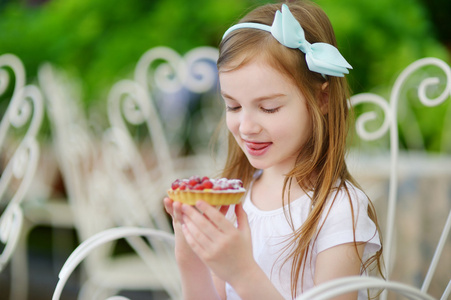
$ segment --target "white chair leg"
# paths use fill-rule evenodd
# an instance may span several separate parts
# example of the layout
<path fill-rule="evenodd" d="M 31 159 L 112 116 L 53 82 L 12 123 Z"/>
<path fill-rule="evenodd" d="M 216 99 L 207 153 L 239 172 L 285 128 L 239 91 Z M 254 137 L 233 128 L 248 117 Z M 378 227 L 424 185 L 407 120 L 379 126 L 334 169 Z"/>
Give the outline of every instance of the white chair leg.
<path fill-rule="evenodd" d="M 90 280 L 87 280 L 81 287 L 79 292 L 78 299 L 79 300 L 85 300 L 102 299 L 106 299 L 114 294 L 118 291 L 114 289 L 108 289 L 100 286 L 94 283 Z"/>
<path fill-rule="evenodd" d="M 11 281 L 10 300 L 27 300 L 28 292 L 28 266 L 27 245 L 27 241 L 30 229 L 29 223 L 25 219 L 22 225 L 22 231 L 19 238 L 14 254 L 11 259 Z"/>
<path fill-rule="evenodd" d="M 81 285 L 78 296 L 78 300 L 83 300 L 94 299 L 92 298 L 93 296 L 95 287 L 93 286 L 89 280 L 85 282 L 85 283 Z"/>
<path fill-rule="evenodd" d="M 449 299 L 449 297 L 451 294 L 451 279 L 448 283 L 447 287 L 446 287 L 444 292 L 441 298 L 439 299 L 441 300 L 445 300 Z"/>

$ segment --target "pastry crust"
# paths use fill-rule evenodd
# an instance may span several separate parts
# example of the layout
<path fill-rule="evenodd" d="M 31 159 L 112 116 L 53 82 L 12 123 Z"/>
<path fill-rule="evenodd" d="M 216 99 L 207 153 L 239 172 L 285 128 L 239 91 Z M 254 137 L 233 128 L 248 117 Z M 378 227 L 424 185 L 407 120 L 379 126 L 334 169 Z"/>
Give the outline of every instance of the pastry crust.
<path fill-rule="evenodd" d="M 218 191 L 214 190 L 174 190 L 170 189 L 167 191 L 169 198 L 175 201 L 181 202 L 190 205 L 194 205 L 198 200 L 202 200 L 210 204 L 215 206 L 222 205 L 229 205 L 236 204 L 240 202 L 242 197 L 245 193 L 245 191 L 239 190 L 222 190 Z"/>
<path fill-rule="evenodd" d="M 202 178 L 196 175 L 194 175 L 187 179 L 178 179 L 173 182 L 170 189 L 166 192 L 172 200 L 191 205 L 195 205 L 198 200 L 202 200 L 214 206 L 238 204 L 245 193 L 242 181 L 238 179 L 230 179 L 224 178 L 216 179 L 212 179 L 205 176 Z"/>

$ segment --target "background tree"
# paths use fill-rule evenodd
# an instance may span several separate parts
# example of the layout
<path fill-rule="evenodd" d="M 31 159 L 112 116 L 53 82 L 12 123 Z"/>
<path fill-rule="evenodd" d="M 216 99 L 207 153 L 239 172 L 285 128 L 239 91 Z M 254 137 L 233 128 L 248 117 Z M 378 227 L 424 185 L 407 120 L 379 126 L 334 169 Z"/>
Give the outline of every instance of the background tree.
<path fill-rule="evenodd" d="M 105 100 L 108 90 L 118 79 L 129 77 L 139 57 L 147 50 L 156 46 L 168 46 L 182 54 L 195 47 L 207 45 L 217 47 L 223 32 L 243 14 L 247 8 L 271 1 L 257 0 L 232 0 L 226 1 L 194 0 L 188 6 L 184 0 L 155 0 L 151 1 L 135 0 L 26 0 L 0 0 L 0 53 L 14 53 L 24 61 L 30 81 L 35 78 L 38 67 L 44 62 L 48 61 L 65 70 L 75 78 L 82 78 L 83 97 L 87 107 Z M 372 90 L 387 94 L 394 78 L 410 63 L 420 58 L 431 56 L 450 62 L 450 56 L 445 45 L 449 46 L 450 28 L 445 21 L 450 17 L 450 0 L 400 0 L 396 1 L 386 0 L 369 1 L 353 0 L 316 0 L 329 16 L 335 29 L 341 51 L 355 69 L 348 76 L 354 93 Z M 432 110 L 416 112 L 429 133 L 442 126 L 445 108 L 441 106 Z M 429 143 L 435 150 L 440 141 L 433 137 Z"/>

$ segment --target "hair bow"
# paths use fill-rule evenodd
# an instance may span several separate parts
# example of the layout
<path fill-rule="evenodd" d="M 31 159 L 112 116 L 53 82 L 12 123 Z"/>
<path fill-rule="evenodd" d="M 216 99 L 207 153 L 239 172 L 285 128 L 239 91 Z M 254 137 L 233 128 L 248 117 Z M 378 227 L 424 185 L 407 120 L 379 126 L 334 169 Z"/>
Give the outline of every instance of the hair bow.
<path fill-rule="evenodd" d="M 300 24 L 292 14 L 286 4 L 283 4 L 281 10 L 276 12 L 272 26 L 250 22 L 237 24 L 229 28 L 223 35 L 223 39 L 232 31 L 243 28 L 251 28 L 258 29 L 270 32 L 275 39 L 283 45 L 287 47 L 301 50 L 306 56 L 306 62 L 309 69 L 311 71 L 326 75 L 341 77 L 349 73 L 348 69 L 352 69 L 352 67 L 340 53 L 336 47 L 326 43 L 318 43 L 310 44 L 305 38 L 304 31 Z"/>

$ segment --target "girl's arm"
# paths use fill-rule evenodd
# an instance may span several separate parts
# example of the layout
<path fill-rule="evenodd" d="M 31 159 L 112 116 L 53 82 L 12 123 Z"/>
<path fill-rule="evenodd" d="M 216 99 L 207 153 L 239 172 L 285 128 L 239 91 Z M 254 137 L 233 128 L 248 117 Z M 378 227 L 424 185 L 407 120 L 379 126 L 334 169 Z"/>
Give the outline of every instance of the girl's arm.
<path fill-rule="evenodd" d="M 213 299 L 225 299 L 225 291 L 224 296 L 220 296 L 217 291 L 215 285 L 221 285 L 217 280 L 213 280 L 209 269 L 192 250 L 185 240 L 182 230 L 182 224 L 183 224 L 181 208 L 181 204 L 168 198 L 164 198 L 164 205 L 166 210 L 172 217 L 175 236 L 175 254 L 181 277 L 182 285 L 183 299 L 187 300 L 192 299 Z M 225 287 L 225 282 L 221 284 Z"/>
<path fill-rule="evenodd" d="M 357 276 L 360 274 L 361 264 L 361 258 L 364 250 L 365 244 L 357 244 L 357 248 L 353 243 L 346 243 L 325 250 L 319 253 L 317 256 L 315 268 L 315 285 L 318 285 L 327 281 L 342 277 L 353 276 Z M 357 299 L 358 295 L 358 292 L 354 292 L 333 298 L 335 300 L 340 300 Z"/>
<path fill-rule="evenodd" d="M 224 282 L 228 282 L 240 296 L 242 300 L 253 299 L 257 299 L 261 300 L 268 299 L 274 300 L 283 299 L 264 272 L 255 261 L 253 257 L 250 230 L 246 214 L 241 205 L 235 205 L 238 226 L 236 227 L 228 220 L 224 216 L 223 214 L 213 207 L 202 201 L 198 201 L 195 208 L 188 205 L 182 205 L 183 219 L 182 229 L 187 242 L 200 259 L 210 268 L 212 272 Z"/>

